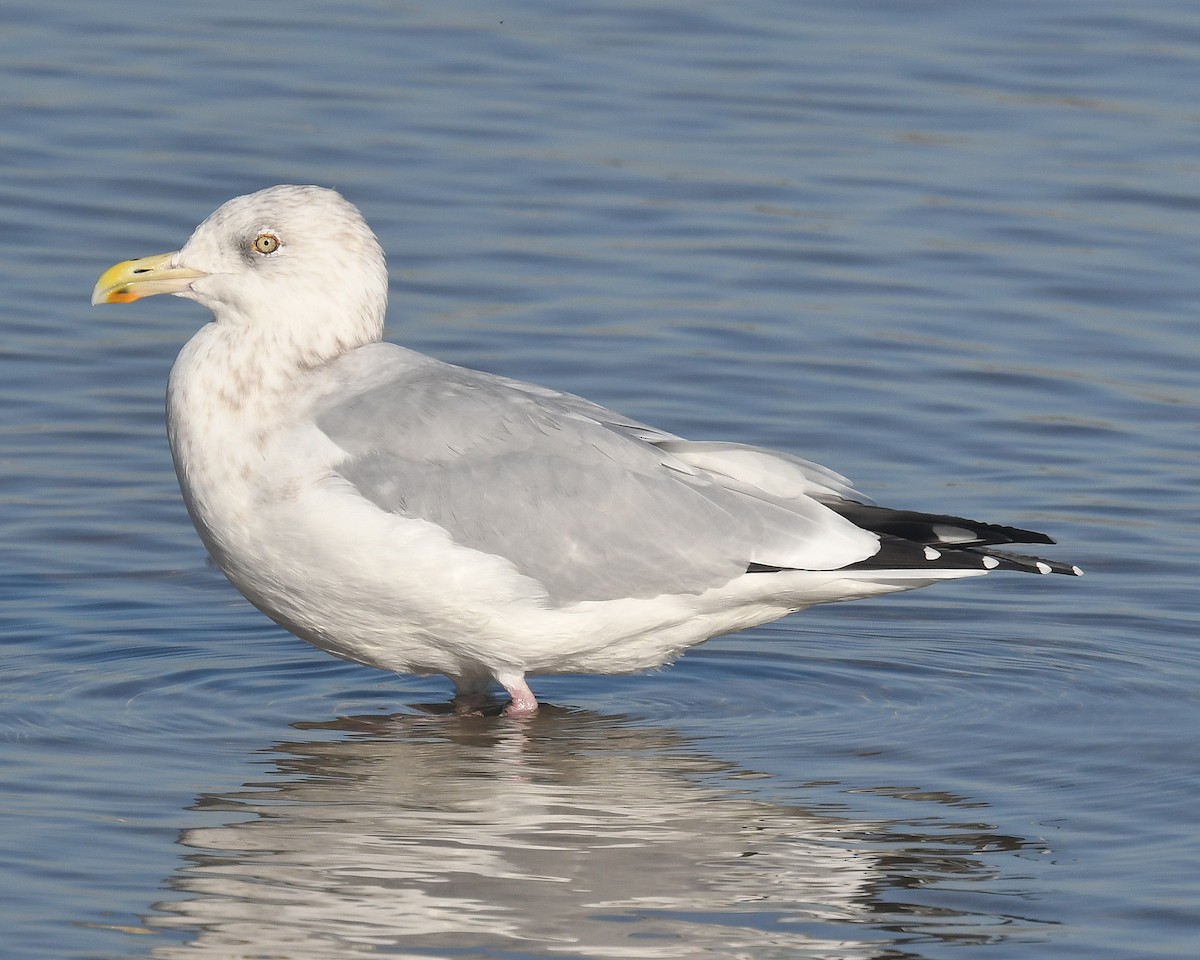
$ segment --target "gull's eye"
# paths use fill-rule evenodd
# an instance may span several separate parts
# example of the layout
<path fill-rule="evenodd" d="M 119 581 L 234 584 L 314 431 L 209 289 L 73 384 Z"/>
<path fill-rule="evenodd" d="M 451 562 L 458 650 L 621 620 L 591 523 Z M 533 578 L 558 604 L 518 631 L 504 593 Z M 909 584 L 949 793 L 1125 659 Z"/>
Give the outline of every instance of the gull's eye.
<path fill-rule="evenodd" d="M 278 237 L 271 233 L 260 233 L 254 240 L 252 246 L 257 253 L 266 255 L 276 252 L 280 246 L 280 241 Z"/>

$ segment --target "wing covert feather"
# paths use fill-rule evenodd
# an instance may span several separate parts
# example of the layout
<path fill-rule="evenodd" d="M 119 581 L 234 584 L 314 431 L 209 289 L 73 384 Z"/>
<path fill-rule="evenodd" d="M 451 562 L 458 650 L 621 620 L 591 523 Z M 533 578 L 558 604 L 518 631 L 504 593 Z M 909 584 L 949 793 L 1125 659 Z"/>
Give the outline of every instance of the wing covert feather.
<path fill-rule="evenodd" d="M 317 426 L 347 454 L 336 469 L 360 494 L 385 511 L 435 522 L 462 545 L 506 558 L 522 573 L 540 582 L 554 604 L 705 590 L 743 574 L 750 562 L 828 570 L 869 557 L 879 541 L 798 490 L 756 489 L 754 474 L 800 476 L 799 468 L 783 460 L 764 466 L 771 453 L 737 445 L 699 445 L 690 457 L 687 442 L 573 396 L 446 364 L 399 348 L 374 356 L 367 377 L 354 370 L 341 371 L 344 386 L 330 394 L 316 415 Z M 750 479 L 704 470 L 705 458 L 734 475 L 738 464 L 751 463 Z M 732 457 L 713 448 L 734 448 Z"/>

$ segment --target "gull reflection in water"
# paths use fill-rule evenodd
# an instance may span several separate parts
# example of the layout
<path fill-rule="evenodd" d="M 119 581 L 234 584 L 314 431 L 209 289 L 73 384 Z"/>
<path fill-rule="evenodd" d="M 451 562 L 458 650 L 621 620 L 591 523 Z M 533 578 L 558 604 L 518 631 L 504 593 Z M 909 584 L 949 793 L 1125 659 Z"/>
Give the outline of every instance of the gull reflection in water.
<path fill-rule="evenodd" d="M 601 958 L 682 958 L 704 953 L 733 957 L 873 957 L 914 935 L 895 926 L 897 903 L 880 905 L 882 891 L 923 883 L 920 863 L 908 863 L 901 878 L 879 840 L 886 826 L 807 811 L 767 799 L 750 774 L 710 758 L 677 734 L 637 726 L 627 719 L 548 709 L 528 723 L 456 717 L 351 718 L 304 728 L 306 741 L 279 744 L 270 751 L 271 776 L 236 793 L 201 797 L 198 809 L 231 819 L 225 825 L 187 829 L 179 841 L 190 850 L 169 885 L 175 893 L 146 924 L 186 942 L 158 945 L 153 957 L 287 958 L 291 960 L 393 956 L 583 956 Z M 930 871 L 979 876 L 978 837 L 950 854 L 942 844 Z M 990 918 L 974 917 L 944 937 L 928 929 L 917 938 L 976 939 Z M 1006 840 L 991 833 L 985 841 L 993 849 Z M 899 909 L 911 919 L 928 911 Z"/>

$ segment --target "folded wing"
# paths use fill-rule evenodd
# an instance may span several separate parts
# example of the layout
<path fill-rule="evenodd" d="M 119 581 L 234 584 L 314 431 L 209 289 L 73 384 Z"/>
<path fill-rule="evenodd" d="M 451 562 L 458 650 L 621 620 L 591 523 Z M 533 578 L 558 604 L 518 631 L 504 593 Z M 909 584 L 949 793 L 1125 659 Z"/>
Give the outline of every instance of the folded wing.
<path fill-rule="evenodd" d="M 345 386 L 334 392 L 317 415 L 318 426 L 346 453 L 337 470 L 357 492 L 383 510 L 436 523 L 461 545 L 505 558 L 520 572 L 541 583 L 553 603 L 693 592 L 723 585 L 757 565 L 794 569 L 835 569 L 867 559 L 879 550 L 879 539 L 815 498 L 850 492 L 845 479 L 815 464 L 738 445 L 692 444 L 570 395 L 448 365 L 386 343 L 371 348 L 371 374 L 365 378 L 345 370 Z"/>

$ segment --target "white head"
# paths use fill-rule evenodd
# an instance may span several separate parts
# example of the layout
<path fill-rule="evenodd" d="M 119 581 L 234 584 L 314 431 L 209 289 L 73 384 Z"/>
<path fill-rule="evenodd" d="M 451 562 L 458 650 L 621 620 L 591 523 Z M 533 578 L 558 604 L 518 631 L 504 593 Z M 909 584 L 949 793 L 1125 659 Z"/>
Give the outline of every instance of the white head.
<path fill-rule="evenodd" d="M 382 248 L 358 210 L 333 190 L 316 186 L 282 185 L 232 199 L 206 218 L 178 252 L 119 263 L 99 278 L 92 302 L 124 302 L 166 292 L 195 300 L 211 310 L 217 323 L 253 328 L 267 340 L 299 348 L 306 362 L 321 362 L 356 346 L 381 339 L 386 309 L 388 280 Z"/>

